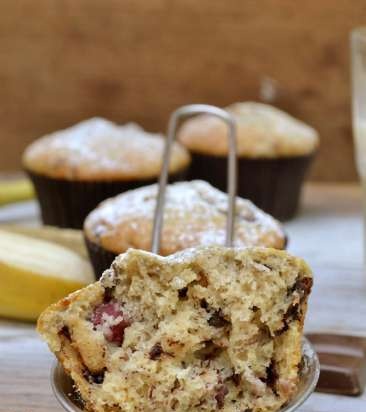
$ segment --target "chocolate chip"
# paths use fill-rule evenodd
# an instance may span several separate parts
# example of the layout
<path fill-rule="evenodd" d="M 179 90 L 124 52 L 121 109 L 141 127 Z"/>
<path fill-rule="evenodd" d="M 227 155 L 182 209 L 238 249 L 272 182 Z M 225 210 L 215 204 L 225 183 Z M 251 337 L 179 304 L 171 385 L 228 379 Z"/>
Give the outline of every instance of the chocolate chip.
<path fill-rule="evenodd" d="M 150 399 L 152 399 L 154 390 L 155 390 L 155 386 L 153 385 L 151 386 L 150 387 L 148 393 L 149 400 Z"/>
<path fill-rule="evenodd" d="M 200 304 L 201 308 L 206 309 L 208 308 L 208 304 L 206 300 L 205 299 L 201 299 Z"/>
<path fill-rule="evenodd" d="M 295 283 L 295 289 L 300 295 L 301 300 L 302 300 L 308 296 L 310 294 L 313 283 L 313 279 L 312 278 L 308 278 L 304 277 L 306 278 L 298 279 Z"/>
<path fill-rule="evenodd" d="M 188 289 L 189 288 L 185 287 L 179 290 L 178 291 L 178 295 L 179 299 L 183 300 L 187 298 L 187 295 Z"/>
<path fill-rule="evenodd" d="M 300 314 L 300 309 L 301 309 L 298 304 L 294 304 L 296 305 L 290 305 L 287 310 L 283 317 L 283 327 L 275 332 L 275 336 L 279 336 L 283 333 L 287 331 L 289 329 L 289 325 L 292 321 L 297 320 L 299 320 Z"/>
<path fill-rule="evenodd" d="M 235 386 L 239 386 L 239 385 L 241 381 L 241 375 L 236 373 L 234 373 L 230 378 L 233 382 Z"/>
<path fill-rule="evenodd" d="M 254 312 L 256 312 L 260 309 L 256 306 L 252 306 L 251 310 Z"/>
<path fill-rule="evenodd" d="M 222 409 L 224 407 L 224 403 L 225 397 L 229 392 L 228 388 L 224 385 L 220 385 L 217 389 L 216 396 L 215 394 L 215 399 L 217 403 L 218 409 Z"/>
<path fill-rule="evenodd" d="M 288 324 L 293 320 L 298 320 L 300 315 L 299 310 L 300 309 L 298 304 L 294 304 L 296 305 L 290 305 L 287 311 L 284 316 L 284 319 L 287 324 Z"/>
<path fill-rule="evenodd" d="M 59 335 L 61 335 L 65 337 L 69 340 L 71 340 L 70 330 L 69 330 L 68 326 L 64 325 L 66 326 L 63 326 L 61 330 L 59 331 Z"/>
<path fill-rule="evenodd" d="M 289 329 L 289 327 L 287 323 L 285 322 L 282 328 L 279 329 L 275 331 L 274 335 L 277 337 L 281 335 Z"/>
<path fill-rule="evenodd" d="M 104 303 L 108 303 L 112 300 L 115 287 L 106 287 L 104 291 L 104 295 L 103 300 Z"/>
<path fill-rule="evenodd" d="M 162 347 L 160 343 L 156 343 L 152 348 L 149 353 L 149 356 L 151 360 L 158 360 L 163 352 L 163 351 Z"/>
<path fill-rule="evenodd" d="M 92 372 L 88 369 L 85 367 L 83 371 L 83 376 L 89 383 L 102 384 L 104 380 L 104 376 L 105 374 L 106 368 L 99 372 Z"/>
<path fill-rule="evenodd" d="M 207 288 L 209 283 L 208 280 L 207 276 L 204 272 L 200 271 L 198 275 L 197 281 L 200 286 Z"/>
<path fill-rule="evenodd" d="M 276 370 L 275 361 L 272 359 L 269 365 L 266 369 L 266 377 L 264 380 L 264 381 L 268 387 L 270 387 L 275 393 L 276 383 L 278 379 L 278 374 Z"/>
<path fill-rule="evenodd" d="M 217 345 L 211 340 L 209 340 L 204 342 L 204 347 L 199 350 L 195 351 L 194 354 L 197 358 L 205 361 L 207 360 L 211 360 L 217 357 L 222 353 L 223 349 Z"/>
<path fill-rule="evenodd" d="M 180 387 L 180 383 L 178 379 L 176 378 L 174 382 L 172 389 L 171 387 L 171 392 L 173 392 Z"/>
<path fill-rule="evenodd" d="M 84 410 L 86 403 L 79 392 L 75 390 L 70 393 L 70 398 L 71 398 L 73 403 L 74 403 L 82 410 Z"/>
<path fill-rule="evenodd" d="M 221 309 L 219 310 L 214 312 L 210 318 L 208 319 L 208 323 L 210 326 L 217 327 L 217 328 L 224 327 L 230 324 L 223 316 Z"/>

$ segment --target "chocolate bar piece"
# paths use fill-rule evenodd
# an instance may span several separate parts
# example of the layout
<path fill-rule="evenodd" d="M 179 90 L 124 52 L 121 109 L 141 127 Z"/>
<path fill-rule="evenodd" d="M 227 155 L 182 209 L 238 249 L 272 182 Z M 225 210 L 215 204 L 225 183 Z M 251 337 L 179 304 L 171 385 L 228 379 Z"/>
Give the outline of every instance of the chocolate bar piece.
<path fill-rule="evenodd" d="M 319 357 L 321 369 L 316 391 L 321 392 L 355 396 L 362 394 L 366 384 L 366 338 L 355 337 L 351 336 L 327 334 L 317 334 L 308 334 L 307 337 L 313 345 Z"/>

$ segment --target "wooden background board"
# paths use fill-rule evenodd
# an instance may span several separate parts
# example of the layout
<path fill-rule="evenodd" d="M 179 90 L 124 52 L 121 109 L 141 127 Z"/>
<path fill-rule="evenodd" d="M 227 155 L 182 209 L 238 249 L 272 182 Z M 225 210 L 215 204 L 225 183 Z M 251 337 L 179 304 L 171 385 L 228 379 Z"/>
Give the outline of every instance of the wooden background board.
<path fill-rule="evenodd" d="M 2 0 L 0 16 L 0 146 L 0 170 L 18 168 L 21 153 L 26 144 L 42 134 L 64 127 L 91 116 L 100 115 L 120 122 L 137 121 L 151 131 L 164 130 L 169 113 L 179 105 L 196 102 L 225 105 L 235 101 L 248 99 L 268 101 L 308 122 L 320 131 L 322 145 L 311 178 L 321 180 L 355 180 L 350 119 L 349 54 L 348 45 L 350 28 L 366 23 L 366 3 L 362 0 L 311 0 L 304 2 L 289 0 L 227 0 L 104 0 Z"/>
<path fill-rule="evenodd" d="M 356 185 L 312 185 L 306 187 L 302 211 L 297 218 L 285 225 L 290 240 L 289 251 L 305 258 L 314 271 L 314 286 L 309 305 L 309 310 L 305 327 L 306 331 L 345 333 L 366 337 L 366 274 L 362 267 L 362 232 L 361 191 Z M 37 335 L 32 325 L 0 319 L 0 412 L 63 412 L 51 392 L 49 377 L 53 357 Z M 366 404 L 366 392 L 360 397 L 349 397 L 314 393 L 298 412 L 365 412 Z M 34 220 L 35 210 L 28 203 L 23 211 L 27 220 Z M 11 207 L 4 209 L 0 208 L 0 222 L 11 215 Z M 17 206 L 14 217 L 21 218 L 20 205 Z"/>

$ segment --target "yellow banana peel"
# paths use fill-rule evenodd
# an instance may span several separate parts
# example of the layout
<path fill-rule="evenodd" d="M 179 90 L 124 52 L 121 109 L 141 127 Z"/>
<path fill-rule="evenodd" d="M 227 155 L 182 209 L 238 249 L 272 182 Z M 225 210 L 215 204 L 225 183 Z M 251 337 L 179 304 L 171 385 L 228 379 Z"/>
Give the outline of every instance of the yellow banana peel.
<path fill-rule="evenodd" d="M 31 199 L 34 197 L 34 191 L 32 183 L 26 178 L 19 179 L 13 180 L 0 181 L 0 206 L 10 203 Z"/>
<path fill-rule="evenodd" d="M 92 270 L 90 264 L 78 254 L 62 246 L 50 242 L 0 230 L 0 316 L 28 320 L 36 320 L 40 313 L 48 306 L 74 291 L 94 281 Z"/>

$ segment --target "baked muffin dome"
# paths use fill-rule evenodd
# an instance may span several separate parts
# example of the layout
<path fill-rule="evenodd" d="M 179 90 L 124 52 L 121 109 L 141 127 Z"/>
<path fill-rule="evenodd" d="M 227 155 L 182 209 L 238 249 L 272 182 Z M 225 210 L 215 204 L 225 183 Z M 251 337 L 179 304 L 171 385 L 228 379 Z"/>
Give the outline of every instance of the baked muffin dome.
<path fill-rule="evenodd" d="M 224 245 L 225 241 L 228 198 L 226 194 L 214 188 L 205 181 L 193 181 L 191 182 L 180 182 L 167 186 L 160 255 L 168 255 L 186 248 L 202 245 Z M 87 216 L 84 225 L 84 232 L 87 240 L 110 252 L 117 254 L 124 252 L 131 247 L 150 251 L 151 245 L 151 235 L 158 188 L 156 184 L 127 192 L 103 202 Z M 234 241 L 234 246 L 254 246 L 258 245 L 282 249 L 285 245 L 285 236 L 280 224 L 274 219 L 260 210 L 249 201 L 241 198 L 237 198 L 236 207 L 236 221 Z"/>
<path fill-rule="evenodd" d="M 318 134 L 314 129 L 284 112 L 272 106 L 254 102 L 244 102 L 242 103 L 235 103 L 225 108 L 230 113 L 234 116 L 237 122 L 238 132 L 237 137 L 238 153 L 239 157 L 258 158 L 271 158 L 301 156 L 312 153 L 317 148 L 319 140 Z M 183 144 L 192 152 L 224 157 L 228 152 L 227 127 L 221 120 L 209 115 L 201 115 L 186 121 L 182 126 L 179 132 L 178 139 Z"/>
<path fill-rule="evenodd" d="M 26 169 L 43 176 L 60 179 L 90 181 L 116 180 L 121 181 L 152 179 L 158 176 L 161 168 L 163 151 L 165 142 L 162 135 L 147 133 L 139 126 L 131 123 L 121 126 L 101 118 L 92 118 L 69 128 L 49 134 L 33 142 L 25 151 L 23 157 L 23 164 Z M 175 174 L 189 166 L 190 158 L 188 151 L 177 143 L 173 145 L 169 172 Z"/>

